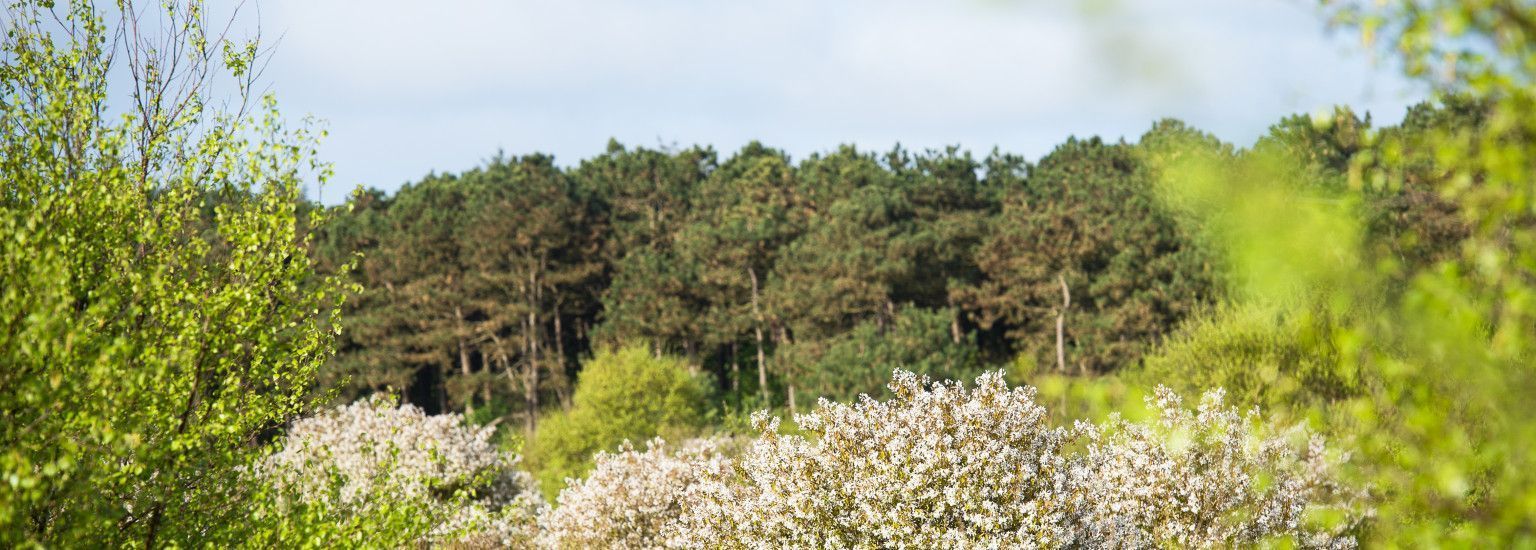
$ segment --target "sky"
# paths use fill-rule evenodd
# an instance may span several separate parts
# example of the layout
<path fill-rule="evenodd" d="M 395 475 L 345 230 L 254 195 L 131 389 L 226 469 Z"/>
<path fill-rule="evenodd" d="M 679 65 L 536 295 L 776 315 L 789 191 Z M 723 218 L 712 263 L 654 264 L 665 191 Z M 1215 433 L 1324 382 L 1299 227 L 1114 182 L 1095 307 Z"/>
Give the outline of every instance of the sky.
<path fill-rule="evenodd" d="M 1377 124 L 1392 123 L 1427 94 L 1366 54 L 1349 30 L 1329 31 L 1314 2 L 1303 0 L 1093 0 L 1092 6 L 1048 0 L 798 0 L 752 1 L 708 0 L 432 0 L 260 0 L 241 12 L 248 32 L 258 20 L 263 38 L 278 41 L 264 77 L 288 116 L 311 114 L 325 121 L 329 134 L 320 154 L 335 164 L 335 178 L 311 196 L 334 205 L 358 184 L 391 191 L 430 172 L 456 172 L 474 167 L 496 154 L 549 153 L 567 167 L 603 151 L 610 137 L 635 147 L 710 145 L 725 156 L 753 139 L 784 150 L 796 159 L 849 142 L 865 149 L 961 147 L 983 154 L 995 148 L 1037 159 L 1072 135 L 1134 140 L 1161 117 L 1176 117 L 1240 146 L 1249 145 L 1280 117 L 1344 104 L 1372 113 Z"/>

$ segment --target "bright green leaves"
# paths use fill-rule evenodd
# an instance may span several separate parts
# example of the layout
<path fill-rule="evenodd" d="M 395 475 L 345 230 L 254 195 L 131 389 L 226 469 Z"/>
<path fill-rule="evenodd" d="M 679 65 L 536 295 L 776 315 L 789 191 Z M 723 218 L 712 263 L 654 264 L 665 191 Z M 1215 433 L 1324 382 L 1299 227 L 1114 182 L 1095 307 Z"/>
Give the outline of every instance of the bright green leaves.
<path fill-rule="evenodd" d="M 1400 126 L 1378 130 L 1342 110 L 1315 120 L 1287 119 L 1254 149 L 1237 157 L 1214 152 L 1196 140 L 1153 154 L 1163 167 L 1165 200 L 1204 224 L 1206 236 L 1227 253 L 1240 294 L 1207 319 L 1187 326 L 1146 364 L 1153 379 L 1200 386 L 1225 385 L 1242 401 L 1291 408 L 1289 419 L 1304 419 L 1342 434 L 1360 454 L 1358 475 L 1379 494 L 1375 538 L 1383 544 L 1530 544 L 1532 478 L 1527 447 L 1536 424 L 1525 398 L 1531 394 L 1530 358 L 1536 339 L 1536 310 L 1531 309 L 1536 223 L 1529 206 L 1534 160 L 1529 154 L 1536 102 L 1515 82 L 1529 82 L 1531 71 L 1514 55 L 1530 47 L 1524 35 L 1506 35 L 1530 9 L 1503 2 L 1408 1 L 1349 4 L 1341 13 L 1369 39 L 1387 38 L 1411 72 L 1465 95 L 1447 95 L 1436 104 L 1414 107 Z"/>
<path fill-rule="evenodd" d="M 546 496 L 553 498 L 564 485 L 565 477 L 583 477 L 592 464 L 592 455 L 598 451 L 614 452 L 624 440 L 641 442 L 663 434 L 673 439 L 699 427 L 703 419 L 704 389 L 687 364 L 677 358 L 667 356 L 657 357 L 644 345 L 632 345 L 623 348 L 598 351 L 595 357 L 585 364 L 569 411 L 553 415 L 542 422 L 529 447 L 528 459 L 537 472 Z"/>
<path fill-rule="evenodd" d="M 0 123 L 0 178 L 7 182 L 0 194 L 0 302 L 0 363 L 7 364 L 0 387 L 0 471 L 9 482 L 0 486 L 0 539 L 12 544 L 73 545 L 83 543 L 156 546 L 213 540 L 215 530 L 255 530 L 271 526 L 235 520 L 257 504 L 238 475 L 262 449 L 259 434 L 305 410 L 316 370 L 331 353 L 330 320 L 314 311 L 336 311 L 337 281 L 314 275 L 298 225 L 297 208 L 314 148 L 307 130 L 285 130 L 270 99 L 261 101 L 259 119 L 209 112 L 196 76 L 178 88 L 167 67 L 180 66 L 186 75 L 218 72 L 207 56 L 199 4 L 168 6 L 170 41 L 185 40 L 185 50 L 146 50 L 129 66 L 143 85 L 127 118 L 107 118 L 108 31 L 89 3 L 71 3 L 72 32 L 54 32 L 36 7 L 17 5 L 8 11 Z M 158 39 L 129 32 L 125 41 L 145 41 Z M 192 90 L 185 95 L 164 95 L 163 89 Z"/>

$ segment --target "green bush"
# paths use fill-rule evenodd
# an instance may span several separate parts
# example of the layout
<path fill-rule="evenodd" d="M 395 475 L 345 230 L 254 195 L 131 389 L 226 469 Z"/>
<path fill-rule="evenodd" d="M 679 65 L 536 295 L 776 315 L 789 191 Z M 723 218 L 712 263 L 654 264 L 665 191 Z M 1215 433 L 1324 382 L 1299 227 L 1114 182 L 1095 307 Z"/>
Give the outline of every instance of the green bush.
<path fill-rule="evenodd" d="M 1302 308 L 1283 308 L 1246 305 L 1229 305 L 1216 308 L 1187 322 L 1144 359 L 1143 367 L 1133 373 L 1132 378 L 1149 387 L 1161 384 L 1187 393 L 1203 389 L 1224 388 L 1231 402 L 1246 406 L 1263 406 L 1266 410 L 1277 411 L 1299 404 L 1320 404 L 1357 395 L 1362 389 L 1358 368 L 1348 368 L 1340 362 L 1338 350 L 1330 335 L 1338 323 L 1337 315 L 1322 307 Z"/>
<path fill-rule="evenodd" d="M 592 455 L 600 450 L 615 451 L 623 441 L 644 441 L 662 434 L 673 440 L 681 433 L 694 430 L 702 424 L 705 395 L 704 387 L 682 359 L 653 355 L 648 346 L 631 344 L 617 349 L 600 349 L 580 372 L 571 409 L 544 417 L 528 446 L 528 458 L 546 494 L 551 498 L 556 495 L 567 477 L 581 477 L 592 467 Z"/>

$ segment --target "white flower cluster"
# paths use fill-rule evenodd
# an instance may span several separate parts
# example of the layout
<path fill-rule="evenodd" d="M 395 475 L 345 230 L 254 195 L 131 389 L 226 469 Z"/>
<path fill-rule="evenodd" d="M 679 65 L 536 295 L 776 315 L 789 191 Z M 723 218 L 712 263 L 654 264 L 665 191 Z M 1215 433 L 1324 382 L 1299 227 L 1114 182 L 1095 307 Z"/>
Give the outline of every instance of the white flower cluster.
<path fill-rule="evenodd" d="M 429 416 L 413 405 L 395 406 L 391 399 L 375 396 L 295 422 L 288 430 L 281 450 L 263 462 L 259 471 L 278 488 L 308 502 L 325 504 L 347 513 L 365 513 L 381 505 L 399 506 L 404 501 L 439 519 L 430 536 L 437 541 L 476 541 L 473 546 L 506 546 L 529 540 L 537 517 L 547 508 L 529 474 L 518 469 L 520 457 L 499 451 L 490 441 L 493 429 L 465 426 L 461 414 Z"/>
<path fill-rule="evenodd" d="M 662 527 L 669 546 L 686 548 L 1063 547 L 1114 548 L 1172 546 L 1186 547 L 1243 546 L 1282 536 L 1307 547 L 1353 547 L 1347 532 L 1360 515 L 1350 496 L 1333 483 L 1319 439 L 1299 453 L 1282 437 L 1254 437 L 1247 432 L 1252 420 L 1223 407 L 1220 392 L 1205 397 L 1197 414 L 1182 409 L 1173 393 L 1160 389 L 1155 400 L 1162 417 L 1151 427 L 1114 419 L 1102 428 L 1083 424 L 1070 431 L 1050 427 L 1032 388 L 1008 388 L 999 373 L 984 374 L 970 390 L 956 383 L 929 384 L 927 380 L 899 371 L 891 385 L 895 398 L 881 403 L 866 398 L 853 405 L 821 402 L 815 412 L 795 418 L 814 438 L 778 435 L 775 421 L 760 416 L 761 437 L 735 462 L 733 473 L 704 479 L 689 490 L 678 523 Z M 1311 529 L 1303 519 L 1307 511 L 1327 509 L 1351 520 L 1329 529 Z"/>
<path fill-rule="evenodd" d="M 757 418 L 762 435 L 738 460 L 739 481 L 728 477 L 712 480 L 695 489 L 673 545 L 688 548 L 729 546 L 764 547 L 1016 547 L 1059 546 L 1071 541 L 1068 472 L 1060 451 L 1066 434 L 1047 425 L 1046 410 L 1035 403 L 1033 388 L 1008 388 L 999 373 L 984 374 L 972 390 L 952 381 L 927 387 L 927 379 L 899 371 L 890 386 L 895 397 L 882 403 L 866 397 L 852 405 L 821 401 L 816 412 L 795 417 L 800 427 L 818 438 L 777 435 L 777 419 Z"/>
<path fill-rule="evenodd" d="M 1321 440 L 1299 433 L 1263 434 L 1253 412 L 1243 416 L 1224 405 L 1221 392 L 1207 394 L 1192 412 L 1172 392 L 1160 387 L 1151 403 L 1160 414 L 1154 422 L 1134 423 L 1115 417 L 1103 425 L 1080 423 L 1072 429 L 1052 428 L 1031 387 L 1008 388 L 1000 373 L 983 374 L 971 388 L 898 372 L 890 385 L 894 398 L 881 402 L 865 397 L 853 405 L 821 401 L 814 412 L 795 417 L 806 436 L 778 434 L 778 420 L 761 413 L 753 417 L 760 434 L 736 454 L 732 441 L 690 440 L 677 449 L 656 438 L 641 452 L 627 443 L 616 453 L 599 453 L 587 478 L 568 480 L 555 508 L 544 506 L 514 457 L 498 452 L 488 442 L 489 430 L 465 428 L 457 415 L 430 417 L 413 407 L 394 407 L 380 399 L 357 403 L 294 425 L 286 448 L 266 464 L 276 477 L 314 499 L 334 499 L 344 506 L 365 507 L 376 498 L 418 498 L 444 507 L 430 541 L 460 547 L 629 548 L 972 548 L 1106 548 L 1258 546 L 1278 537 L 1305 548 L 1352 548 L 1351 532 L 1363 522 L 1361 495 L 1339 486 Z"/>
<path fill-rule="evenodd" d="M 617 453 L 600 452 L 595 459 L 595 467 L 585 480 L 568 480 L 568 485 L 558 496 L 556 507 L 540 519 L 539 545 L 549 548 L 615 548 L 638 549 L 663 547 L 668 539 L 676 537 L 687 491 L 708 479 L 721 479 L 729 473 L 729 463 L 721 454 L 716 441 L 697 439 L 686 441 L 680 449 L 673 451 L 659 438 L 648 442 L 645 452 L 638 452 L 626 441 Z"/>
<path fill-rule="evenodd" d="M 1326 456 L 1321 438 L 1312 437 L 1303 451 L 1282 436 L 1256 437 L 1248 429 L 1259 424 L 1256 410 L 1245 416 L 1225 407 L 1221 390 L 1206 393 L 1194 414 L 1183 408 L 1179 396 L 1160 386 L 1152 402 L 1160 416 L 1152 425 L 1135 424 L 1116 417 L 1102 427 L 1079 422 L 1074 431 L 1086 442 L 1086 453 L 1072 464 L 1073 489 L 1078 502 L 1078 543 L 1085 546 L 1114 548 L 1168 546 L 1209 548 L 1255 545 L 1273 537 L 1290 537 L 1302 547 L 1352 548 L 1356 541 L 1345 533 L 1363 519 L 1358 514 L 1332 529 L 1307 531 L 1303 523 L 1308 507 L 1331 507 L 1347 513 L 1361 495 L 1350 493 L 1330 478 L 1334 464 Z"/>

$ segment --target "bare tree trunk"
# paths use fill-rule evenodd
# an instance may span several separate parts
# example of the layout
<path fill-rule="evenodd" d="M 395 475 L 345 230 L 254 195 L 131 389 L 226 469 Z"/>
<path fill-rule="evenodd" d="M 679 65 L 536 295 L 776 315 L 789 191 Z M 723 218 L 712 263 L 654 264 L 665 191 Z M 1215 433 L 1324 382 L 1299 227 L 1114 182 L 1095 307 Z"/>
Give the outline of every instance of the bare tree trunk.
<path fill-rule="evenodd" d="M 739 364 L 739 350 L 738 343 L 733 341 L 731 345 L 731 375 L 730 387 L 733 393 L 739 392 L 740 365 Z"/>
<path fill-rule="evenodd" d="M 955 307 L 953 297 L 947 297 L 947 303 L 952 310 L 954 314 L 951 320 L 950 327 L 952 342 L 956 344 L 961 343 L 963 335 L 961 330 L 960 321 L 960 311 Z"/>
<path fill-rule="evenodd" d="M 1062 275 L 1058 275 L 1058 280 L 1062 289 L 1063 299 L 1062 308 L 1057 312 L 1056 327 L 1056 347 L 1058 363 L 1058 370 L 1063 373 L 1066 373 L 1064 332 L 1065 324 L 1065 317 L 1070 305 L 1070 295 L 1068 287 Z"/>
<path fill-rule="evenodd" d="M 514 373 L 513 373 L 510 359 L 506 353 L 506 349 L 502 344 L 501 339 L 492 332 L 491 337 L 496 350 L 497 357 L 508 380 L 509 384 L 511 390 L 516 391 L 519 384 Z M 534 425 L 531 416 L 525 423 L 525 427 L 531 435 Z"/>
<path fill-rule="evenodd" d="M 528 389 L 526 396 L 528 412 L 535 428 L 537 423 L 536 418 L 539 406 L 539 392 L 538 383 L 540 368 L 539 358 L 540 354 L 540 338 L 537 311 L 541 296 L 541 290 L 538 285 L 538 270 L 531 270 L 529 274 L 529 293 L 530 297 L 527 318 L 527 332 L 529 336 L 529 351 L 527 359 L 528 368 L 526 374 Z"/>
<path fill-rule="evenodd" d="M 530 333 L 528 355 L 525 362 L 527 366 L 525 376 L 526 392 L 525 396 L 528 415 L 531 420 L 530 429 L 536 428 L 536 418 L 539 406 L 538 384 L 539 370 L 537 337 L 534 333 L 537 329 L 535 313 L 530 312 L 528 316 L 528 329 Z"/>
<path fill-rule="evenodd" d="M 455 310 L 456 321 L 458 329 L 457 342 L 461 373 L 467 381 L 472 374 L 470 365 L 468 348 L 465 341 L 464 320 L 464 316 L 461 307 L 456 305 Z M 472 415 L 474 411 L 473 408 L 473 390 L 466 392 L 464 407 L 466 415 Z"/>
<path fill-rule="evenodd" d="M 480 354 L 482 363 L 481 367 L 483 374 L 482 382 L 480 386 L 482 403 L 489 405 L 492 399 L 491 388 L 491 376 L 493 376 L 491 372 L 491 361 L 486 352 L 483 348 L 477 351 Z"/>
<path fill-rule="evenodd" d="M 527 317 L 520 321 L 522 325 L 523 351 L 521 382 L 525 407 L 525 426 L 528 432 L 532 433 L 536 428 L 537 405 L 535 393 L 537 392 L 536 381 L 536 373 L 533 369 L 532 355 L 532 330 Z"/>
<path fill-rule="evenodd" d="M 750 265 L 747 269 L 752 287 L 751 301 L 755 323 L 754 328 L 756 344 L 756 355 L 758 371 L 759 393 L 766 406 L 768 399 L 768 391 L 764 348 L 763 317 L 759 304 L 759 281 L 754 269 Z"/>
<path fill-rule="evenodd" d="M 784 378 L 786 387 L 788 406 L 793 413 L 798 410 L 796 406 L 796 391 L 794 377 L 789 373 L 784 373 Z M 778 341 L 781 346 L 790 344 L 789 337 L 786 327 L 780 326 L 778 329 Z"/>

